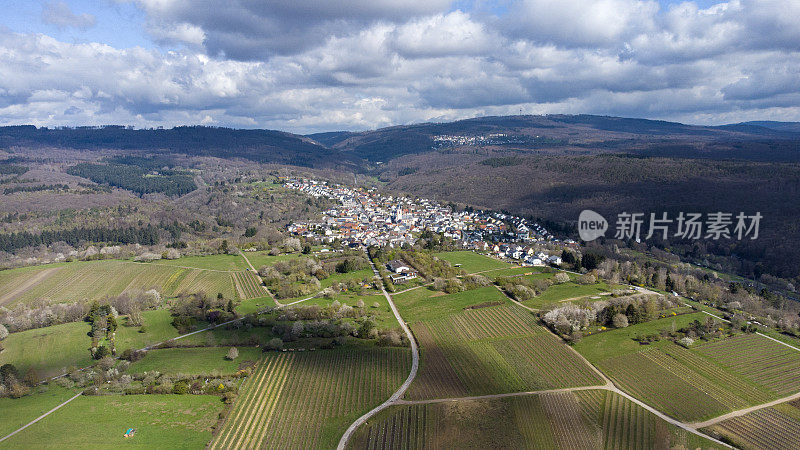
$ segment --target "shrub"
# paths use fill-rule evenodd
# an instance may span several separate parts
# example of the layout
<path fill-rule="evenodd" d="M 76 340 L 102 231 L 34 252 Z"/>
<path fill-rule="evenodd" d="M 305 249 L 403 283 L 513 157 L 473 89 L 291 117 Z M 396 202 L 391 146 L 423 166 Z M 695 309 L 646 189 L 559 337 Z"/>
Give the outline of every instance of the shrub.
<path fill-rule="evenodd" d="M 570 281 L 569 275 L 563 272 L 559 272 L 559 273 L 555 275 L 553 279 L 556 284 L 562 284 Z"/>
<path fill-rule="evenodd" d="M 686 348 L 688 348 L 692 345 L 694 344 L 694 340 L 690 337 L 686 336 L 677 341 L 678 344 Z"/>
<path fill-rule="evenodd" d="M 237 348 L 235 347 L 231 347 L 228 351 L 226 357 L 225 356 L 226 359 L 232 361 L 239 357 L 239 352 Z"/>
<path fill-rule="evenodd" d="M 616 328 L 624 328 L 628 326 L 629 324 L 628 319 L 626 315 L 620 313 L 615 315 L 612 320 L 612 325 Z"/>
<path fill-rule="evenodd" d="M 9 334 L 9 333 L 5 326 L 1 324 L 0 325 L 0 341 L 5 339 Z"/>

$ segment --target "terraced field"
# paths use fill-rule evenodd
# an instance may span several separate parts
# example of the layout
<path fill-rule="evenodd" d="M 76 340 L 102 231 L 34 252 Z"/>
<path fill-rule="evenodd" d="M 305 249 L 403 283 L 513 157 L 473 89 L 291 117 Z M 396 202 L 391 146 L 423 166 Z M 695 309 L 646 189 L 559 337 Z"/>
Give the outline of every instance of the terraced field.
<path fill-rule="evenodd" d="M 405 378 L 410 367 L 410 357 L 407 349 L 391 348 L 343 348 L 330 351 L 265 353 L 258 367 L 247 381 L 234 407 L 230 412 L 222 428 L 212 441 L 211 448 L 267 447 L 272 448 L 333 448 L 343 432 L 354 419 L 389 397 Z"/>
<path fill-rule="evenodd" d="M 750 449 L 779 450 L 783 449 L 788 450 L 796 449 L 800 440 L 800 401 L 779 404 L 774 407 L 761 409 L 742 416 L 729 419 L 703 430 L 703 431 L 723 436 L 741 448 Z"/>
<path fill-rule="evenodd" d="M 617 394 L 603 390 L 590 390 L 572 393 L 568 392 L 492 399 L 394 406 L 378 414 L 358 430 L 349 444 L 349 448 L 360 449 L 457 448 L 594 448 L 617 449 L 642 448 L 716 448 L 711 442 L 673 426 Z"/>
<path fill-rule="evenodd" d="M 419 374 L 407 393 L 408 399 L 424 399 L 504 393 L 602 384 L 602 380 L 577 356 L 560 341 L 535 323 L 534 318 L 524 309 L 511 305 L 467 310 L 440 319 L 416 323 L 411 326 L 421 347 L 421 364 Z"/>

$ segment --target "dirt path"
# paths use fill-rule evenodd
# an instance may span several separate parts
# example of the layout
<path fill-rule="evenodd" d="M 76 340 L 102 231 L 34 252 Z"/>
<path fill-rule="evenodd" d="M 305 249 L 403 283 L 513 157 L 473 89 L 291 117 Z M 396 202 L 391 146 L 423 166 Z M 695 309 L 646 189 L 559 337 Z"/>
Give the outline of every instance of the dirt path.
<path fill-rule="evenodd" d="M 63 268 L 64 267 L 52 267 L 40 271 L 24 281 L 21 285 L 0 297 L 0 306 L 13 300 L 18 296 L 23 294 L 37 284 L 47 279 Z"/>
<path fill-rule="evenodd" d="M 22 431 L 34 424 L 38 422 L 59 409 L 81 396 L 83 392 L 81 392 L 60 404 L 54 408 L 43 414 L 30 422 L 7 435 L 1 438 L 0 437 L 0 442 L 2 442 Z"/>
<path fill-rule="evenodd" d="M 763 404 L 731 412 L 703 422 L 692 423 L 691 426 L 698 429 L 710 426 L 723 421 L 733 418 L 745 415 L 752 412 L 762 409 L 774 406 L 778 404 L 795 400 L 800 398 L 800 392 L 792 395 Z"/>
<path fill-rule="evenodd" d="M 415 378 L 419 367 L 419 351 L 415 340 L 410 330 L 402 318 L 399 312 L 387 291 L 382 287 L 382 291 L 396 319 L 406 334 L 411 345 L 412 355 L 412 365 L 410 373 L 405 381 L 391 397 L 359 418 L 349 426 L 342 436 L 337 446 L 337 450 L 344 450 L 348 441 L 356 429 L 377 413 L 398 402 Z M 370 258 L 370 263 L 375 274 L 379 274 L 374 262 Z"/>

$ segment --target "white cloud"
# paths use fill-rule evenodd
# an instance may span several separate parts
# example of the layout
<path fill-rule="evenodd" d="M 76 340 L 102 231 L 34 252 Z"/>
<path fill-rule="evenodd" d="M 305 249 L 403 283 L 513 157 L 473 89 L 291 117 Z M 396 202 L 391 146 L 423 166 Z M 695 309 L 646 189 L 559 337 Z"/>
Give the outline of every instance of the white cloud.
<path fill-rule="evenodd" d="M 154 39 L 178 50 L 119 49 L 98 43 L 65 43 L 44 35 L 18 34 L 0 30 L 0 124 L 32 123 L 42 125 L 119 123 L 143 126 L 209 123 L 228 126 L 277 128 L 303 132 L 337 129 L 360 129 L 427 120 L 447 120 L 486 114 L 533 113 L 597 113 L 718 123 L 765 117 L 800 121 L 800 34 L 787 21 L 797 6 L 775 2 L 731 1 L 702 9 L 690 1 L 661 10 L 655 2 L 634 0 L 566 1 L 525 0 L 511 5 L 509 17 L 478 16 L 462 11 L 446 12 L 449 2 L 349 2 L 347 10 L 327 1 L 321 9 L 310 8 L 307 0 L 270 2 L 270 7 L 240 0 L 223 10 L 210 2 L 140 0 L 148 16 L 147 29 Z"/>
<path fill-rule="evenodd" d="M 74 14 L 66 3 L 59 1 L 58 2 L 44 3 L 41 18 L 46 23 L 54 25 L 61 29 L 70 28 L 70 27 L 85 30 L 96 25 L 96 20 L 95 16 L 86 13 L 78 14 Z"/>

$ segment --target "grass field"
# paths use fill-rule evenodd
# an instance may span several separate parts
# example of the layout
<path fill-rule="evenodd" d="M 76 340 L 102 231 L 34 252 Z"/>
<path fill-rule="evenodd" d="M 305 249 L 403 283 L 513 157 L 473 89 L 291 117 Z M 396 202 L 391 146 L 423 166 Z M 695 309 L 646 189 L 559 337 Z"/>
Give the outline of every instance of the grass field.
<path fill-rule="evenodd" d="M 702 430 L 703 431 L 726 438 L 738 447 L 746 449 L 767 449 L 790 450 L 796 449 L 800 438 L 800 401 L 796 401 L 784 403 L 768 408 L 760 409 L 742 416 L 729 419 Z"/>
<path fill-rule="evenodd" d="M 252 447 L 285 448 L 333 448 L 348 425 L 360 415 L 388 398 L 406 377 L 410 366 L 409 349 L 371 347 L 373 348 L 342 348 L 330 351 L 266 353 L 255 371 L 246 382 L 220 433 L 215 436 L 210 448 Z"/>
<path fill-rule="evenodd" d="M 399 308 L 404 319 L 408 322 L 414 322 L 428 320 L 432 320 L 463 311 L 465 307 L 476 305 L 486 302 L 494 302 L 509 303 L 508 299 L 493 286 L 489 286 L 458 293 L 445 295 L 440 292 L 423 287 L 405 293 L 394 295 L 393 299 Z"/>
<path fill-rule="evenodd" d="M 8 283 L 0 283 L 0 295 L 6 304 L 42 299 L 58 302 L 70 302 L 78 300 L 99 300 L 105 297 L 138 290 L 157 289 L 163 296 L 170 297 L 183 292 L 191 293 L 203 291 L 212 295 L 220 292 L 228 298 L 234 298 L 235 294 L 234 282 L 230 273 L 196 269 L 189 269 L 163 264 L 149 264 L 115 260 L 101 260 L 103 261 L 80 262 L 16 269 L 0 272 L 0 276 Z"/>
<path fill-rule="evenodd" d="M 43 386 L 33 390 L 32 394 L 17 399 L 5 398 L 0 398 L 0 411 L 3 413 L 0 416 L 0 438 L 14 431 L 75 395 L 77 391 L 66 389 L 53 384 L 48 386 Z"/>
<path fill-rule="evenodd" d="M 145 358 L 132 364 L 127 371 L 131 373 L 140 373 L 154 370 L 167 374 L 178 374 L 193 375 L 216 374 L 226 375 L 236 373 L 240 365 L 248 361 L 257 362 L 261 357 L 262 352 L 260 348 L 244 347 L 237 347 L 240 356 L 233 361 L 224 359 L 230 347 L 199 347 L 197 348 L 177 348 L 152 350 L 148 352 Z"/>
<path fill-rule="evenodd" d="M 673 426 L 619 395 L 601 390 L 571 392 L 481 400 L 470 400 L 444 403 L 394 406 L 380 413 L 358 429 L 349 444 L 350 449 L 458 448 L 594 448 L 617 449 L 640 448 L 714 448 L 711 442 Z"/>
<path fill-rule="evenodd" d="M 616 287 L 603 282 L 587 285 L 583 285 L 571 282 L 560 284 L 555 284 L 549 287 L 540 295 L 530 300 L 525 301 L 524 304 L 529 307 L 538 308 L 551 304 L 568 300 L 598 296 L 604 293 L 608 293 Z"/>
<path fill-rule="evenodd" d="M 414 323 L 412 328 L 420 345 L 422 358 L 419 374 L 407 393 L 408 399 L 429 399 L 526 391 L 602 384 L 602 380 L 558 339 L 536 324 L 533 316 L 523 309 L 513 305 L 481 308 L 444 316 L 440 319 Z"/>
<path fill-rule="evenodd" d="M 212 429 L 223 406 L 219 397 L 192 395 L 134 395 L 126 396 L 115 395 L 111 396 L 81 396 L 36 424 L 4 442 L 3 448 L 180 448 L 203 448 L 211 438 Z M 136 435 L 130 439 L 122 436 L 130 428 L 136 428 Z"/>
<path fill-rule="evenodd" d="M 93 363 L 89 351 L 91 340 L 87 334 L 91 327 L 85 322 L 76 322 L 10 334 L 8 338 L 3 342 L 5 349 L 0 355 L 0 364 L 12 363 L 24 373 L 28 368 L 35 368 L 41 377 L 54 376 L 63 373 L 63 369 L 70 366 L 84 367 Z M 120 326 L 117 332 L 117 347 L 120 352 L 128 348 L 136 349 L 177 336 L 177 331 L 171 324 L 172 319 L 167 310 L 145 311 L 143 317 L 147 333 L 138 333 L 139 328 Z"/>
<path fill-rule="evenodd" d="M 708 317 L 701 313 L 672 317 L 588 336 L 575 345 L 576 349 L 613 379 L 618 386 L 639 399 L 680 420 L 691 422 L 704 420 L 735 410 L 767 402 L 797 390 L 797 369 L 800 365 L 800 353 L 756 335 L 742 335 L 706 343 L 700 341 L 688 350 L 664 339 L 649 346 L 642 346 L 630 338 L 636 335 L 656 333 L 660 329 L 669 329 L 674 322 L 677 329 L 696 319 L 703 321 Z"/>
<path fill-rule="evenodd" d="M 460 265 L 460 268 L 464 270 L 468 273 L 474 273 L 483 271 L 510 267 L 509 264 L 480 254 L 470 251 L 458 251 L 454 252 L 446 252 L 434 253 L 434 256 L 449 262 L 452 266 Z"/>
<path fill-rule="evenodd" d="M 305 255 L 297 253 L 292 254 L 270 255 L 265 251 L 260 251 L 256 252 L 244 252 L 247 258 L 256 270 L 260 269 L 262 267 L 271 265 L 279 261 L 298 258 Z"/>

